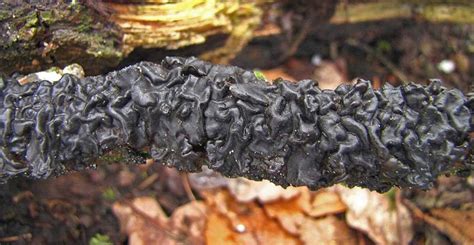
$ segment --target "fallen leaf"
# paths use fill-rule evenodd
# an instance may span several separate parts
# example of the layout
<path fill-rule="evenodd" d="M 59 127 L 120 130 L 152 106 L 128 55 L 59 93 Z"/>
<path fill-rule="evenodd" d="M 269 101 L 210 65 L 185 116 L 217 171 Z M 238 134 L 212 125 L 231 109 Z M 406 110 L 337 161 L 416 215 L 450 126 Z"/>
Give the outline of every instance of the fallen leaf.
<path fill-rule="evenodd" d="M 173 244 L 173 237 L 166 232 L 167 226 L 166 228 L 167 217 L 161 209 L 158 203 L 154 198 L 148 197 L 137 197 L 132 202 L 122 203 L 117 202 L 113 204 L 112 210 L 119 220 L 121 231 L 128 235 L 128 241 L 130 245 L 153 244 Z"/>
<path fill-rule="evenodd" d="M 302 191 L 298 196 L 288 200 L 280 200 L 273 202 L 265 203 L 264 208 L 268 216 L 277 219 L 282 227 L 289 232 L 296 235 L 299 234 L 300 227 L 307 217 L 304 211 L 310 209 L 310 196 L 309 191 Z"/>
<path fill-rule="evenodd" d="M 235 179 L 230 179 L 228 183 L 228 188 L 230 192 L 238 201 L 243 202 L 249 202 L 254 200 L 258 200 L 263 203 L 273 201 L 280 199 L 289 199 L 299 194 L 301 189 L 307 189 L 304 187 L 287 187 L 286 189 L 276 185 L 266 180 L 260 181 L 254 181 L 242 178 L 237 178 Z"/>
<path fill-rule="evenodd" d="M 307 190 L 301 191 L 299 195 L 289 200 L 279 200 L 272 202 L 265 203 L 264 208 L 268 216 L 277 219 L 282 227 L 290 233 L 299 236 L 301 241 L 305 244 L 357 244 L 358 240 L 356 232 L 350 229 L 344 221 L 338 219 L 330 214 L 344 212 L 346 206 L 341 202 L 337 194 L 328 190 L 323 190 L 313 193 Z M 326 215 L 326 217 L 317 219 L 311 216 L 320 217 Z M 331 203 L 335 208 L 330 207 Z"/>
<path fill-rule="evenodd" d="M 208 216 L 207 224 L 205 231 L 205 236 L 207 241 L 217 241 L 223 244 L 237 244 L 237 241 L 234 239 L 232 230 L 227 227 L 230 226 L 230 222 L 222 215 L 217 212 L 211 212 Z"/>
<path fill-rule="evenodd" d="M 411 241 L 413 236 L 412 221 L 411 215 L 405 205 L 396 198 L 393 204 L 390 201 L 388 196 L 357 187 L 352 189 L 338 185 L 336 188 L 342 201 L 347 207 L 346 218 L 348 225 L 364 232 L 374 241 L 379 244 L 407 244 Z"/>
<path fill-rule="evenodd" d="M 271 69 L 262 71 L 262 72 L 267 80 L 269 81 L 273 81 L 280 78 L 289 81 L 297 81 L 294 77 L 285 72 L 284 69 L 280 68 L 274 68 L 276 69 Z"/>
<path fill-rule="evenodd" d="M 299 244 L 297 238 L 291 235 L 282 228 L 277 221 L 267 216 L 262 208 L 254 202 L 240 203 L 235 200 L 232 195 L 224 190 L 216 192 L 204 194 L 206 201 L 209 205 L 209 216 L 205 232 L 206 240 L 207 244 Z"/>
<path fill-rule="evenodd" d="M 474 211 L 470 211 L 450 209 L 434 209 L 429 211 L 433 216 L 447 224 L 445 225 L 451 227 L 440 231 L 446 233 L 454 240 L 464 244 L 474 244 L 474 226 L 472 225 L 474 221 Z M 459 235 L 455 237 L 454 234 L 456 234 L 459 233 Z"/>
<path fill-rule="evenodd" d="M 333 190 L 324 190 L 317 192 L 311 192 L 305 188 L 299 188 L 297 193 L 285 198 L 283 194 L 279 193 L 277 198 L 266 199 L 259 196 L 241 203 L 227 188 L 200 191 L 204 201 L 193 201 L 177 208 L 170 217 L 166 215 L 155 198 L 147 197 L 139 197 L 130 201 L 116 202 L 113 206 L 113 211 L 119 220 L 122 232 L 128 235 L 129 244 L 263 244 L 355 244 L 359 240 L 356 231 L 351 229 L 341 220 L 330 214 L 343 211 L 340 201 Z M 319 206 L 323 209 L 317 215 L 327 215 L 323 218 L 315 218 L 311 216 Z M 338 209 L 332 209 L 328 207 L 331 202 Z M 256 189 L 262 189 L 259 184 Z"/>
<path fill-rule="evenodd" d="M 347 244 L 358 244 L 358 240 L 355 231 L 351 230 L 347 224 L 344 221 L 340 220 L 334 216 L 329 216 L 319 219 L 305 219 L 300 228 L 300 237 L 304 244 Z"/>
<path fill-rule="evenodd" d="M 434 227 L 441 232 L 445 234 L 453 241 L 459 244 L 474 244 L 474 228 L 472 225 L 474 218 L 474 211 L 458 210 L 448 208 L 444 209 L 434 209 L 430 210 L 431 215 L 427 213 L 423 213 L 416 205 L 406 200 L 405 203 L 412 211 L 414 216 L 422 220 L 428 224 Z"/>
<path fill-rule="evenodd" d="M 203 202 L 199 201 L 195 201 L 186 204 L 180 207 L 174 211 L 169 221 L 169 227 L 174 231 L 176 235 L 180 240 L 184 240 L 190 244 L 204 244 L 205 242 L 203 234 L 205 228 L 207 207 Z"/>
<path fill-rule="evenodd" d="M 344 212 L 347 208 L 345 205 L 340 199 L 337 193 L 329 189 L 325 189 L 317 192 L 311 192 L 307 189 L 301 189 L 299 195 L 288 200 L 280 200 L 264 203 L 264 209 L 269 217 L 276 218 L 287 231 L 293 234 L 299 234 L 299 230 L 301 225 L 306 219 L 310 219 L 316 217 L 321 217 L 327 215 L 335 214 Z"/>
<path fill-rule="evenodd" d="M 323 190 L 319 191 L 314 194 L 309 208 L 305 210 L 307 214 L 313 217 L 319 217 L 331 214 L 335 214 L 344 212 L 347 210 L 347 206 L 343 203 L 337 193 L 328 189 Z"/>
<path fill-rule="evenodd" d="M 204 203 L 199 201 L 191 202 L 177 208 L 169 218 L 164 213 L 156 199 L 149 197 L 139 197 L 130 202 L 116 202 L 112 207 L 114 214 L 118 217 L 122 232 L 128 235 L 128 240 L 130 245 L 153 244 L 180 244 L 184 243 L 191 244 L 204 244 L 204 239 L 203 234 L 206 221 L 206 207 Z"/>
<path fill-rule="evenodd" d="M 149 218 L 161 220 L 159 221 L 164 222 L 167 220 L 166 215 L 158 203 L 154 198 L 148 197 L 139 197 L 134 199 L 132 203 L 134 209 L 135 207 L 135 212 L 141 212 L 149 217 Z"/>

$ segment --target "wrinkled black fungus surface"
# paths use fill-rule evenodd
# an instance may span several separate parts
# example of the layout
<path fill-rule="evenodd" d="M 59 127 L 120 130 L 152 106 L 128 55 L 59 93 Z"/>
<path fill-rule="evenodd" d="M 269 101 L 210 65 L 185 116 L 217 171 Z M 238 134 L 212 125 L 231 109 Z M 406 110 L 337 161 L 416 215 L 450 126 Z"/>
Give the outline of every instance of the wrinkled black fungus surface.
<path fill-rule="evenodd" d="M 70 169 L 80 169 L 89 165 L 98 157 L 111 149 L 124 146 L 139 150 L 148 150 L 156 161 L 186 171 L 199 171 L 203 164 L 229 177 L 241 176 L 256 180 L 267 179 L 282 186 L 303 185 L 314 189 L 342 182 L 350 186 L 360 186 L 382 191 L 392 186 L 428 188 L 438 175 L 452 168 L 456 162 L 465 162 L 473 111 L 471 103 L 457 89 L 447 90 L 436 80 L 426 87 L 414 84 L 398 87 L 387 86 L 380 90 L 374 90 L 369 82 L 361 80 L 353 85 L 341 85 L 335 90 L 320 90 L 312 80 L 303 80 L 296 83 L 276 80 L 272 86 L 256 78 L 253 72 L 234 67 L 213 65 L 194 58 L 167 58 L 160 64 L 143 62 L 106 75 L 80 79 L 67 74 L 57 83 L 42 81 L 21 86 L 12 77 L 1 93 L 0 116 L 0 180 L 21 174 L 40 179 Z"/>

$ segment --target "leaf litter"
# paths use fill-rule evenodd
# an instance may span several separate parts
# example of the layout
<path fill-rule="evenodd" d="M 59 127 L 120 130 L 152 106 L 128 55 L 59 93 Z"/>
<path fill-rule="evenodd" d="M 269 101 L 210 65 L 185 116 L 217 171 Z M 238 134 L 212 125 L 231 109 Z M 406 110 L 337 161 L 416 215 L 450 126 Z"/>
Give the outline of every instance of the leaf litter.
<path fill-rule="evenodd" d="M 130 244 L 348 244 L 409 244 L 420 239 L 415 239 L 415 223 L 420 221 L 444 232 L 451 240 L 461 244 L 472 244 L 474 231 L 466 227 L 472 227 L 473 212 L 460 210 L 435 208 L 424 212 L 403 197 L 400 190 L 395 189 L 383 194 L 360 188 L 350 188 L 340 185 L 311 192 L 305 187 L 293 187 L 283 188 L 266 181 L 253 181 L 241 178 L 231 179 L 223 177 L 209 169 L 205 169 L 200 173 L 189 174 L 190 189 L 196 192 L 199 198 L 181 206 L 168 216 L 161 210 L 157 200 L 151 197 L 138 197 L 127 204 L 116 202 L 113 206 L 113 211 L 120 221 L 122 232 L 128 235 Z M 320 85 L 329 87 L 338 86 L 346 75 L 346 71 L 335 69 L 340 65 L 327 62 L 315 70 L 314 76 L 319 79 Z M 289 80 L 297 80 L 281 69 L 263 71 L 263 75 L 268 78 L 283 77 Z M 329 80 L 324 77 L 339 78 L 336 80 Z M 300 70 L 312 70 L 307 67 Z M 148 210 L 141 213 L 136 210 Z M 134 208 L 129 203 L 139 206 Z M 143 214 L 151 214 L 147 218 Z"/>

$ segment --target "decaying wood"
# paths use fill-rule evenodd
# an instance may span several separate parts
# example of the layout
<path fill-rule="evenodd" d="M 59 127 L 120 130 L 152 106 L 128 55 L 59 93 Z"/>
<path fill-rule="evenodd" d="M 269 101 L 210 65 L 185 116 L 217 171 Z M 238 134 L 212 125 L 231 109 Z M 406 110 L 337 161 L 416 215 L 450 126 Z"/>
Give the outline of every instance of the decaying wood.
<path fill-rule="evenodd" d="M 53 65 L 62 66 L 73 63 L 79 63 L 84 67 L 87 73 L 94 74 L 101 72 L 106 68 L 115 67 L 123 56 L 121 49 L 119 30 L 112 24 L 108 22 L 97 12 L 75 1 L 68 3 L 64 1 L 18 1 L 9 0 L 0 2 L 0 72 L 9 74 L 13 72 L 28 72 L 46 69 Z"/>
<path fill-rule="evenodd" d="M 160 64 L 144 62 L 101 76 L 78 78 L 72 75 L 65 75 L 57 82 L 37 81 L 21 86 L 14 77 L 6 81 L 6 86 L 1 92 L 0 117 L 4 118 L 0 126 L 0 181 L 19 175 L 41 178 L 73 169 L 79 170 L 101 161 L 140 162 L 149 157 L 160 163 L 185 171 L 200 171 L 204 165 L 228 177 L 244 177 L 255 180 L 267 179 L 281 186 L 297 185 L 316 189 L 339 183 L 384 191 L 394 186 L 428 189 L 439 175 L 450 171 L 465 170 L 473 167 L 466 156 L 470 150 L 469 134 L 474 128 L 472 119 L 474 99 L 464 96 L 460 90 L 443 88 L 440 81 L 434 81 L 428 86 L 409 83 L 399 87 L 387 85 L 380 89 L 372 88 L 371 83 L 360 79 L 353 84 L 341 85 L 334 90 L 321 90 L 313 80 L 303 80 L 296 83 L 277 79 L 271 85 L 251 72 L 232 66 L 215 65 L 195 58 L 168 57 Z"/>
<path fill-rule="evenodd" d="M 33 1 L 27 3 L 9 0 L 0 4 L 0 58 L 0 70 L 8 74 L 15 71 L 30 72 L 46 68 L 52 65 L 61 66 L 73 63 L 78 63 L 85 68 L 87 74 L 98 74 L 119 64 L 120 60 L 136 48 L 151 48 L 176 49 L 188 46 L 205 43 L 208 37 L 222 35 L 223 45 L 203 50 L 203 57 L 214 62 L 225 63 L 236 55 L 252 37 L 261 20 L 263 6 L 273 1 L 261 0 L 243 2 L 235 0 L 230 1 L 187 0 L 177 1 L 130 1 L 126 4 L 121 1 L 73 1 L 69 3 L 62 1 Z"/>
<path fill-rule="evenodd" d="M 364 22 L 385 20 L 389 19 L 404 18 L 420 19 L 432 22 L 472 23 L 474 23 L 474 2 L 469 0 L 432 1 L 424 0 L 386 0 L 384 1 L 371 0 L 367 1 L 342 1 L 337 7 L 337 11 L 329 22 L 335 24 Z"/>
<path fill-rule="evenodd" d="M 79 63 L 89 75 L 101 73 L 115 66 L 135 48 L 157 48 L 165 50 L 173 50 L 205 44 L 199 52 L 187 53 L 182 55 L 201 55 L 201 58 L 217 63 L 227 63 L 254 37 L 263 33 L 260 26 L 272 26 L 272 32 L 289 36 L 288 53 L 292 53 L 309 30 L 299 26 L 306 20 L 304 27 L 326 22 L 336 9 L 335 14 L 330 22 L 334 24 L 376 21 L 397 18 L 423 19 L 429 21 L 440 22 L 473 23 L 473 4 L 466 0 L 456 0 L 433 3 L 429 1 L 401 0 L 379 1 L 311 1 L 307 0 L 295 1 L 282 0 L 224 1 L 195 0 L 165 1 L 161 0 L 131 1 L 108 0 L 98 1 L 27 1 L 8 0 L 0 2 L 0 71 L 7 74 L 17 71 L 26 73 L 46 69 L 53 65 L 61 67 L 73 63 Z M 287 20 L 297 16 L 289 30 L 285 25 L 289 24 Z M 283 58 L 289 55 L 283 54 Z"/>

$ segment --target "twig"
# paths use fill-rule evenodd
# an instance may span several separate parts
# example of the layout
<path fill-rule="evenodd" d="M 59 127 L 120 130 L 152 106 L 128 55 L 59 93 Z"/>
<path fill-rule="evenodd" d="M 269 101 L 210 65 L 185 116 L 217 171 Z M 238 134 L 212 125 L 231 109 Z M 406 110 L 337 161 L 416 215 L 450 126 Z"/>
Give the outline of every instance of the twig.
<path fill-rule="evenodd" d="M 188 173 L 186 173 L 180 172 L 181 177 L 183 185 L 184 188 L 187 196 L 189 200 L 194 201 L 196 201 L 197 200 L 194 194 L 193 193 L 189 180 L 189 176 Z"/>
<path fill-rule="evenodd" d="M 439 231 L 447 235 L 452 240 L 457 243 L 462 244 L 472 244 L 473 241 L 460 230 L 455 226 L 449 223 L 437 219 L 433 217 L 428 214 L 426 214 L 412 202 L 404 198 L 403 202 L 410 210 L 415 218 L 419 219 L 426 223 L 426 224 L 430 225 Z"/>
<path fill-rule="evenodd" d="M 436 23 L 439 22 L 464 23 L 474 23 L 474 18 L 472 14 L 474 7 L 470 0 L 461 0 L 448 2 L 434 1 L 404 0 L 405 1 L 396 0 L 374 1 L 373 0 L 360 3 L 348 3 L 348 1 L 343 1 L 337 6 L 336 11 L 330 20 L 330 24 L 341 24 L 358 23 L 372 21 L 378 21 L 390 19 L 420 19 Z"/>
<path fill-rule="evenodd" d="M 304 23 L 300 30 L 292 42 L 290 46 L 287 51 L 282 54 L 279 59 L 278 58 L 279 63 L 284 61 L 288 58 L 292 56 L 297 52 L 298 48 L 310 31 L 311 28 L 313 24 L 314 20 L 313 16 L 314 10 L 311 10 L 308 14 L 310 17 L 307 18 Z"/>
<path fill-rule="evenodd" d="M 145 189 L 152 184 L 157 180 L 159 176 L 158 173 L 155 173 L 153 174 L 148 177 L 143 181 L 139 184 L 138 188 L 139 190 L 143 190 Z"/>
<path fill-rule="evenodd" d="M 30 233 L 24 233 L 26 234 L 21 234 L 19 235 L 6 237 L 0 238 L 0 242 L 15 242 L 21 240 L 30 240 L 32 238 L 32 234 Z"/>
<path fill-rule="evenodd" d="M 189 174 L 187 173 L 180 173 L 182 180 L 183 185 L 188 198 L 192 202 L 196 202 L 197 200 L 197 199 L 192 190 L 189 179 Z M 201 210 L 202 209 L 197 209 L 197 211 L 201 213 L 207 220 L 208 216 L 207 213 Z"/>

